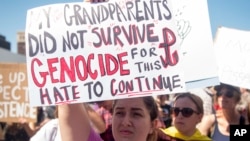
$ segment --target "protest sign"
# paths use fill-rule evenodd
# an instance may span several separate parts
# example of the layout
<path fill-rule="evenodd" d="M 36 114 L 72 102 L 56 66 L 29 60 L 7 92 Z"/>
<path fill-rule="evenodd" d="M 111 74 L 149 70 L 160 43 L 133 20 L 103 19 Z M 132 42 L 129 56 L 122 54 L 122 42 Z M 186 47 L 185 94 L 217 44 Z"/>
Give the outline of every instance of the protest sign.
<path fill-rule="evenodd" d="M 209 15 L 207 0 L 173 0 L 173 12 L 175 16 L 178 33 L 178 37 L 181 43 L 181 52 L 184 54 L 183 65 L 185 73 L 184 76 L 186 83 L 187 89 L 196 88 L 202 88 L 219 84 L 218 76 L 218 72 L 216 64 L 215 54 L 213 48 L 213 40 L 211 30 Z"/>
<path fill-rule="evenodd" d="M 230 28 L 224 27 L 219 27 L 216 33 L 216 37 L 214 43 L 214 44 L 218 66 L 219 80 L 224 83 L 232 85 L 250 89 L 250 57 L 249 59 L 250 51 L 250 31 L 237 30 L 237 29 Z"/>
<path fill-rule="evenodd" d="M 28 121 L 36 121 L 37 116 L 37 112 L 35 107 L 31 107 L 29 103 L 28 91 L 27 82 L 28 84 L 27 77 L 26 64 L 8 63 L 1 63 L 0 66 L 0 121 L 5 122 L 15 122 L 19 121 L 20 118 L 24 118 Z"/>
<path fill-rule="evenodd" d="M 49 5 L 35 8 L 28 10 L 26 24 L 26 39 L 27 47 L 26 51 L 27 57 L 27 65 L 30 97 L 32 105 L 47 105 L 65 103 L 88 102 L 93 101 L 134 97 L 174 93 L 186 91 L 183 76 L 183 69 L 181 69 L 182 56 L 179 52 L 179 42 L 176 36 L 176 27 L 172 12 L 171 1 L 164 0 L 154 1 L 143 0 L 141 1 L 112 1 L 92 4 L 87 2 Z"/>

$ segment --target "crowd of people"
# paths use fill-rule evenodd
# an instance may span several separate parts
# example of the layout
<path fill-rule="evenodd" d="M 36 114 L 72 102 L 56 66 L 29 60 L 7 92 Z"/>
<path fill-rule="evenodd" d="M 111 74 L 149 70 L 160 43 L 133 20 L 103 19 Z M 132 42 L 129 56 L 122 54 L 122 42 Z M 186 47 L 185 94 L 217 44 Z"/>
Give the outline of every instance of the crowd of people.
<path fill-rule="evenodd" d="M 211 113 L 205 113 L 207 107 L 201 94 L 197 93 L 191 92 L 153 96 L 113 100 L 99 101 L 88 103 L 66 104 L 54 106 L 38 107 L 37 123 L 28 123 L 23 119 L 15 123 L 10 124 L 5 123 L 1 123 L 1 134 L 4 135 L 5 141 L 118 141 L 174 141 L 196 140 L 205 141 L 229 141 L 229 125 L 249 125 L 249 120 L 250 94 L 248 89 L 240 88 L 226 84 L 221 84 L 217 86 L 206 88 L 210 90 L 207 94 L 211 100 L 210 109 Z"/>
<path fill-rule="evenodd" d="M 237 87 L 226 84 L 222 84 L 217 86 L 209 88 L 211 93 L 207 93 L 211 99 L 211 113 L 205 114 L 204 109 L 205 105 L 199 93 L 194 94 L 190 92 L 174 94 L 175 95 L 162 95 L 154 97 L 148 96 L 149 97 L 134 98 L 114 100 L 112 110 L 108 110 L 112 112 L 111 122 L 109 122 L 109 126 L 103 134 L 105 134 L 105 138 L 93 130 L 93 128 L 88 120 L 88 116 L 84 108 L 81 104 L 65 105 L 59 105 L 59 125 L 63 127 L 60 131 L 63 133 L 65 141 L 113 141 L 117 140 L 121 141 L 125 140 L 130 141 L 135 141 L 139 140 L 146 141 L 184 141 L 188 140 L 211 141 L 209 140 L 218 141 L 229 141 L 229 125 L 249 125 L 249 94 L 246 95 Z M 88 131 L 81 135 L 78 131 L 83 131 Z M 165 110 L 163 105 L 169 105 Z M 166 122 L 168 119 L 172 122 Z M 168 99 L 169 96 L 173 98 Z"/>
<path fill-rule="evenodd" d="M 5 141 L 191 141 L 229 141 L 230 131 L 230 125 L 248 125 L 250 121 L 250 90 L 222 83 L 213 87 L 203 88 L 198 91 L 192 91 L 181 93 L 139 97 L 113 100 L 107 100 L 88 103 L 65 104 L 53 106 L 37 107 L 37 122 L 33 123 L 27 122 L 24 118 L 14 123 L 0 123 L 0 137 Z"/>

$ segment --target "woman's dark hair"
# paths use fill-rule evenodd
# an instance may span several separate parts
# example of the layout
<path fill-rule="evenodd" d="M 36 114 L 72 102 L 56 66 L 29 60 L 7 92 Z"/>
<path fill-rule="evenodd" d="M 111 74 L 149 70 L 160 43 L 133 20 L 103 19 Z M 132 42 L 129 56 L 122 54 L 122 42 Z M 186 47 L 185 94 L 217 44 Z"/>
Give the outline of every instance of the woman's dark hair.
<path fill-rule="evenodd" d="M 155 120 L 158 116 L 158 108 L 154 98 L 151 96 L 148 96 L 144 97 L 140 97 L 142 98 L 145 105 L 148 110 L 150 115 L 151 121 Z M 118 100 L 114 100 L 113 104 L 113 108 L 114 108 Z"/>
<path fill-rule="evenodd" d="M 151 121 L 155 120 L 158 116 L 158 107 L 155 100 L 152 96 L 147 96 L 149 97 L 144 97 L 142 98 L 144 103 L 148 110 L 150 114 Z"/>
<path fill-rule="evenodd" d="M 158 118 L 158 113 L 159 113 L 157 104 L 155 100 L 152 96 L 147 96 L 149 97 L 142 97 L 144 103 L 150 114 L 151 121 L 152 121 Z M 158 134 L 155 129 L 153 132 L 153 133 L 148 135 L 147 140 L 148 141 L 153 141 L 157 140 Z"/>

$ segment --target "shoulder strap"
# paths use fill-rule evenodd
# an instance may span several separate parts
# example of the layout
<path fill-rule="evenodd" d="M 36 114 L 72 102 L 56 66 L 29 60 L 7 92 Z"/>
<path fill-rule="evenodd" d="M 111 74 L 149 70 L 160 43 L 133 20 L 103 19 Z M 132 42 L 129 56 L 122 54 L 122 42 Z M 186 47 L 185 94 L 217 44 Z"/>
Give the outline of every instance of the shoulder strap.
<path fill-rule="evenodd" d="M 245 119 L 241 114 L 239 121 L 240 125 L 245 125 Z"/>

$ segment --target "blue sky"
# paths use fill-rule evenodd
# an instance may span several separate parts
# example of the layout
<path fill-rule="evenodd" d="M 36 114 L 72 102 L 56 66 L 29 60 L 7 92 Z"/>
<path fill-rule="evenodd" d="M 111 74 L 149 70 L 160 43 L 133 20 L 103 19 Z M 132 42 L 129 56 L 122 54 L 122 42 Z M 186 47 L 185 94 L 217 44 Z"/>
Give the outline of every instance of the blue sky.
<path fill-rule="evenodd" d="M 7 41 L 11 42 L 11 51 L 16 53 L 16 33 L 19 31 L 25 31 L 26 13 L 28 9 L 44 5 L 58 3 L 77 2 L 81 2 L 84 0 L 1 0 L 0 7 L 0 34 L 4 35 Z M 222 26 L 244 30 L 250 30 L 250 16 L 249 18 L 250 12 L 250 0 L 207 0 L 208 4 L 210 19 L 211 27 L 213 36 L 214 36 L 218 27 Z"/>

